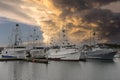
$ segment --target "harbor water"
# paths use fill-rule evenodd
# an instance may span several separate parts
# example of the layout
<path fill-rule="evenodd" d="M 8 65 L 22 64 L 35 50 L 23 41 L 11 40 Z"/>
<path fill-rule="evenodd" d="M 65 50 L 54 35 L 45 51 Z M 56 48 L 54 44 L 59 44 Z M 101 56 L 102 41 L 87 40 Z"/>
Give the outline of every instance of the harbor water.
<path fill-rule="evenodd" d="M 16 61 L 0 62 L 0 80 L 120 80 L 120 59 L 116 59 L 113 61 L 99 61 L 91 60 L 84 62 L 76 62 L 58 61 L 49 61 L 49 64 L 40 63 L 24 62 L 20 61 Z"/>

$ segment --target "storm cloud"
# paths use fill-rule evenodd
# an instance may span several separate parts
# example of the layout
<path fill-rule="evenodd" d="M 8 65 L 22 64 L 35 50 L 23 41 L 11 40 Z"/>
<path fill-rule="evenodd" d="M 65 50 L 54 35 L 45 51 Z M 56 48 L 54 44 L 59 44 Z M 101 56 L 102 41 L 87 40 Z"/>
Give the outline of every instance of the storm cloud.
<path fill-rule="evenodd" d="M 37 25 L 40 25 L 40 27 L 43 32 L 43 34 L 44 42 L 48 42 L 52 37 L 57 42 L 59 42 L 59 37 L 61 30 L 63 27 L 67 28 L 67 36 L 70 42 L 77 43 L 83 42 L 90 39 L 90 36 L 89 36 L 91 32 L 96 32 L 96 36 L 99 37 L 103 38 L 103 42 L 116 42 L 120 41 L 120 37 L 119 33 L 120 33 L 119 29 L 120 23 L 120 13 L 115 13 L 113 12 L 109 9 L 101 8 L 104 6 L 111 4 L 111 3 L 120 2 L 120 0 L 18 0 L 19 6 L 18 4 L 18 8 L 12 8 L 14 9 L 13 12 L 17 14 L 26 20 L 30 21 L 33 20 L 31 23 L 36 22 Z M 2 3 L 1 2 L 2 6 L 6 3 L 4 1 L 4 4 Z M 17 4 L 15 3 L 11 3 L 8 5 L 13 4 Z M 22 10 L 21 12 L 17 9 L 21 9 Z M 10 12 L 10 10 L 7 11 Z M 9 0 L 11 1 L 13 0 Z M 25 16 L 27 17 L 24 17 Z"/>
<path fill-rule="evenodd" d="M 107 39 L 107 41 L 112 42 L 120 42 L 119 38 L 120 40 L 120 34 L 119 36 L 120 32 L 120 13 L 114 13 L 108 10 L 96 9 L 91 10 L 88 14 L 88 15 L 85 16 L 86 21 L 90 22 L 94 22 L 94 23 L 98 24 L 98 26 L 95 30 L 97 31 L 95 32 L 99 32 L 99 37 L 104 38 L 102 39 Z"/>
<path fill-rule="evenodd" d="M 89 32 L 91 28 L 90 28 L 91 26 L 93 31 L 97 33 L 97 37 L 98 37 L 108 42 L 119 42 L 120 37 L 119 32 L 120 34 L 120 13 L 113 13 L 112 11 L 105 9 L 101 9 L 101 6 L 107 5 L 113 2 L 120 1 L 120 0 L 53 0 L 54 5 L 62 11 L 62 12 L 59 17 L 64 21 L 65 21 L 68 27 L 69 27 L 70 35 L 74 36 L 73 37 L 72 39 L 80 37 L 79 38 L 79 40 L 83 38 L 83 36 L 85 36 L 89 35 L 90 32 Z M 95 27 L 89 24 L 91 24 L 91 23 L 96 25 L 96 27 Z M 86 36 L 85 39 L 82 40 L 88 39 Z M 72 27 L 74 28 L 71 28 Z"/>

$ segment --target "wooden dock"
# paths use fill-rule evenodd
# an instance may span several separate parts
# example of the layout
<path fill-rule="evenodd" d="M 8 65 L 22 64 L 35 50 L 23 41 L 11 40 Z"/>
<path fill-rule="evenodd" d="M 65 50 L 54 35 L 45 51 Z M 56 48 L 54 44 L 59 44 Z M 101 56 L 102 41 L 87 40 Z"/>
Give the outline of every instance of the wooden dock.
<path fill-rule="evenodd" d="M 55 58 L 48 58 L 48 60 L 57 61 L 68 61 L 75 62 L 82 61 L 86 61 L 86 59 L 67 59 Z"/>
<path fill-rule="evenodd" d="M 28 62 L 41 63 L 48 63 L 48 61 L 66 61 L 73 62 L 86 61 L 86 58 L 74 59 L 68 59 L 54 58 L 47 58 L 49 59 L 43 58 L 39 59 L 31 58 L 0 58 L 0 61 L 24 61 Z"/>
<path fill-rule="evenodd" d="M 19 58 L 0 58 L 0 61 L 24 61 L 37 63 L 48 63 L 48 60 L 46 59 L 38 59 L 28 58 L 24 58 L 26 59 L 22 58 L 18 59 Z"/>

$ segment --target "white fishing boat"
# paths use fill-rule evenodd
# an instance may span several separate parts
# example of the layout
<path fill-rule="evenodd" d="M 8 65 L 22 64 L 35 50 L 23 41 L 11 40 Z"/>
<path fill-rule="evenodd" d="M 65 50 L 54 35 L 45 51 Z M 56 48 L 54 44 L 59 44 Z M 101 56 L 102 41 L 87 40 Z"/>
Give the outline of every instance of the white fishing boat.
<path fill-rule="evenodd" d="M 39 35 L 37 33 L 37 29 L 34 29 L 34 32 L 32 36 L 33 40 L 33 45 L 30 51 L 30 54 L 32 58 L 45 58 L 46 56 L 45 49 L 47 49 L 43 46 L 40 46 L 40 43 L 38 43 L 39 39 L 38 41 Z"/>
<path fill-rule="evenodd" d="M 1 57 L 4 58 L 25 58 L 26 56 L 26 47 L 20 45 L 21 41 L 21 39 L 19 33 L 19 24 L 16 24 L 16 26 L 14 32 L 15 32 L 14 37 L 15 39 L 13 45 L 12 45 L 9 47 L 4 48 L 1 53 Z"/>
<path fill-rule="evenodd" d="M 117 52 L 116 50 L 111 49 L 107 47 L 93 46 L 84 46 L 84 48 L 81 53 L 81 54 L 86 56 L 86 58 L 93 59 L 101 59 L 108 60 L 113 59 Z"/>
<path fill-rule="evenodd" d="M 63 47 L 61 47 L 57 49 L 53 48 L 49 49 L 48 52 L 49 50 L 48 57 L 49 58 L 54 59 L 67 60 L 79 60 L 80 56 L 80 53 L 79 53 L 77 48 L 65 46 Z"/>
<path fill-rule="evenodd" d="M 91 41 L 90 39 L 90 45 L 84 45 L 81 51 L 81 56 L 85 56 L 88 60 L 88 58 L 91 59 L 103 59 L 106 60 L 104 59 L 108 60 L 113 59 L 117 52 L 117 51 L 103 44 L 99 44 L 101 43 L 98 44 L 98 40 L 97 41 L 95 35 L 96 35 L 94 31 L 93 36 L 92 36 L 90 32 L 90 37 Z M 92 39 L 93 41 L 93 46 L 92 43 Z"/>
<path fill-rule="evenodd" d="M 6 47 L 8 48 L 4 48 L 1 55 L 2 58 L 25 58 L 26 56 L 26 48 L 24 47 Z"/>
<path fill-rule="evenodd" d="M 66 30 L 64 29 L 62 29 L 62 39 L 61 43 L 62 41 L 61 45 L 57 46 L 54 46 L 50 47 L 49 51 L 48 49 L 48 58 L 53 59 L 67 60 L 79 60 L 80 56 L 80 54 L 78 48 L 77 49 L 75 45 L 70 45 L 72 44 L 68 43 L 68 41 L 66 37 Z"/>

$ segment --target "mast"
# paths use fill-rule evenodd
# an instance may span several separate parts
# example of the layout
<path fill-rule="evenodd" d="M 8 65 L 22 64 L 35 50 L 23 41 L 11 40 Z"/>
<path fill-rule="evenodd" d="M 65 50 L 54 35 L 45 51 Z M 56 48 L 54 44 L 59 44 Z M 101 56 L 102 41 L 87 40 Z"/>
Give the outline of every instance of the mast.
<path fill-rule="evenodd" d="M 62 32 L 62 46 L 66 45 L 65 44 L 65 40 L 66 34 L 65 33 L 65 29 L 63 27 Z"/>
<path fill-rule="evenodd" d="M 92 29 L 90 25 L 90 46 L 92 46 Z"/>
<path fill-rule="evenodd" d="M 50 46 L 52 47 L 56 45 L 54 45 L 53 36 L 50 40 Z"/>
<path fill-rule="evenodd" d="M 97 33 L 93 32 L 93 42 L 94 40 L 93 45 L 96 45 L 96 34 Z"/>
<path fill-rule="evenodd" d="M 61 31 L 59 33 L 59 43 L 60 47 L 64 47 L 68 45 L 69 45 L 67 33 L 67 27 L 66 26 L 62 26 L 61 29 Z"/>
<path fill-rule="evenodd" d="M 19 24 L 16 24 L 15 31 L 14 30 L 15 34 L 15 39 L 14 46 L 19 46 L 22 41 L 21 39 L 20 32 Z"/>
<path fill-rule="evenodd" d="M 62 29 L 62 46 L 64 46 L 68 45 L 68 41 L 67 34 L 67 29 L 68 28 L 64 27 Z"/>
<path fill-rule="evenodd" d="M 33 47 L 35 47 L 37 43 L 36 41 L 38 40 L 39 35 L 37 35 L 37 29 L 34 28 L 33 32 L 34 30 L 33 35 Z"/>
<path fill-rule="evenodd" d="M 90 26 L 90 46 L 95 45 L 96 45 L 96 33 Z"/>

